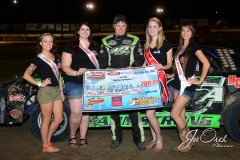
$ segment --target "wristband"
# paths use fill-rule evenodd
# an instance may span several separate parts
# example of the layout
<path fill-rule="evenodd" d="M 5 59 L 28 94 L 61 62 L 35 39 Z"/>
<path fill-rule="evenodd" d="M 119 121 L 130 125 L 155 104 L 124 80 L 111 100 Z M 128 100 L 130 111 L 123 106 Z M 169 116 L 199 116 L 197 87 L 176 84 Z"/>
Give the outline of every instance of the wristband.
<path fill-rule="evenodd" d="M 76 77 L 78 77 L 78 71 L 76 71 Z"/>
<path fill-rule="evenodd" d="M 38 82 L 38 87 L 41 87 L 42 82 Z"/>

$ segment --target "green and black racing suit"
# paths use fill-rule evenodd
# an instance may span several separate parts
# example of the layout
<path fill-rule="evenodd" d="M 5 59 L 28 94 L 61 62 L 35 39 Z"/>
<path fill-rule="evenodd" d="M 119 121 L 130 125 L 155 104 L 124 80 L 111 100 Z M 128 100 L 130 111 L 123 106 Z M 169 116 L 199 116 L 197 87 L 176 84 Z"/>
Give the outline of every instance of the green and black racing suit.
<path fill-rule="evenodd" d="M 130 34 L 126 34 L 122 36 L 110 35 L 102 39 L 102 44 L 100 52 L 99 64 L 101 69 L 112 68 L 125 68 L 129 66 L 134 67 L 142 66 L 144 62 L 144 58 L 142 49 L 139 40 L 139 38 Z M 144 136 L 144 132 L 140 115 L 140 113 L 136 111 L 127 111 L 131 120 L 133 133 L 133 140 L 136 145 L 141 142 L 144 142 L 145 138 Z M 122 141 L 122 132 L 120 118 L 120 112 L 116 111 L 118 112 L 112 112 L 111 115 L 111 128 L 113 136 L 112 137 L 113 140 Z"/>

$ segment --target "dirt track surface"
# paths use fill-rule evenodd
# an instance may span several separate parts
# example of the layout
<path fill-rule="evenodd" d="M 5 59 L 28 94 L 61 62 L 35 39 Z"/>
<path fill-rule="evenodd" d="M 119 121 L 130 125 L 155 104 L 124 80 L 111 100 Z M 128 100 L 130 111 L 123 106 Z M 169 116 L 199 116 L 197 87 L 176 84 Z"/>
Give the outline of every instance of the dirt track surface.
<path fill-rule="evenodd" d="M 216 134 L 212 131 L 206 132 L 205 136 L 201 136 L 203 132 L 206 128 L 200 128 L 197 132 L 195 138 L 199 138 L 201 137 L 202 141 L 209 141 L 211 142 L 204 143 L 199 140 L 196 147 L 194 147 L 189 153 L 183 153 L 172 151 L 172 148 L 180 143 L 176 129 L 177 128 L 162 128 L 162 134 L 165 142 L 162 152 L 156 153 L 151 149 L 143 151 L 139 151 L 132 140 L 132 133 L 130 128 L 125 128 L 123 131 L 123 143 L 116 149 L 110 149 L 111 135 L 110 128 L 98 129 L 90 129 L 88 133 L 87 138 L 89 144 L 87 149 L 73 149 L 68 146 L 68 140 L 54 144 L 62 150 L 58 153 L 43 153 L 41 150 L 41 141 L 34 136 L 31 131 L 29 125 L 29 119 L 20 126 L 7 127 L 2 125 L 0 128 L 0 159 L 3 160 L 25 160 L 29 159 L 40 160 L 79 160 L 77 159 L 86 160 L 143 160 L 147 159 L 151 160 L 156 159 L 174 159 L 178 160 L 183 159 L 185 160 L 190 159 L 212 159 L 227 159 L 225 160 L 234 159 L 239 159 L 240 155 L 239 148 L 240 150 L 240 143 L 235 142 L 229 137 L 226 134 L 223 127 L 215 130 Z M 146 142 L 150 142 L 151 136 L 148 128 L 145 129 Z M 195 130 L 197 128 L 191 128 Z"/>

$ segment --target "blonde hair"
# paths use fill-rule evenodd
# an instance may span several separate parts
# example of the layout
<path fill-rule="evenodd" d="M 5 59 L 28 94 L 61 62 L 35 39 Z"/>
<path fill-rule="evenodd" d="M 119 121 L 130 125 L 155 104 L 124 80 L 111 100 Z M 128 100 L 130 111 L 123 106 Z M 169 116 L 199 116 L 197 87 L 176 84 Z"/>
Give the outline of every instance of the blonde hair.
<path fill-rule="evenodd" d="M 163 30 L 162 23 L 161 22 L 158 18 L 154 17 L 152 18 L 150 18 L 146 26 L 146 42 L 144 46 L 144 49 L 148 48 L 148 47 L 151 42 L 151 37 L 148 30 L 149 24 L 151 21 L 157 22 L 156 23 L 160 26 L 158 27 L 162 27 L 162 29 L 159 31 L 158 36 L 156 42 L 156 48 L 158 49 L 162 46 L 164 39 L 165 41 L 165 36 Z"/>

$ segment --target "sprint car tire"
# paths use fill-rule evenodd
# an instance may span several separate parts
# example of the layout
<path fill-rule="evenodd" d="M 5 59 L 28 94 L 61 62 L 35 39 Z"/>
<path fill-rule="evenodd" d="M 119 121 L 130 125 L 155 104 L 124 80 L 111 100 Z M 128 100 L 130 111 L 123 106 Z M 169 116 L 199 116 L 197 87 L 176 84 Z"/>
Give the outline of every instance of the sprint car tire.
<path fill-rule="evenodd" d="M 224 127 L 227 133 L 231 138 L 237 142 L 240 142 L 240 99 L 233 102 L 233 103 L 229 105 L 224 114 L 223 120 L 224 124 Z"/>
<path fill-rule="evenodd" d="M 69 128 L 69 119 L 70 111 L 68 103 L 67 103 L 65 99 L 64 104 L 63 117 L 63 121 L 62 122 L 54 134 L 51 139 L 52 142 L 59 142 L 64 141 L 69 138 L 70 133 Z M 32 111 L 31 110 L 30 119 L 30 127 L 33 133 L 36 137 L 40 139 L 41 138 L 40 131 L 40 127 L 42 123 L 41 116 L 40 108 L 38 102 L 34 107 Z"/>

